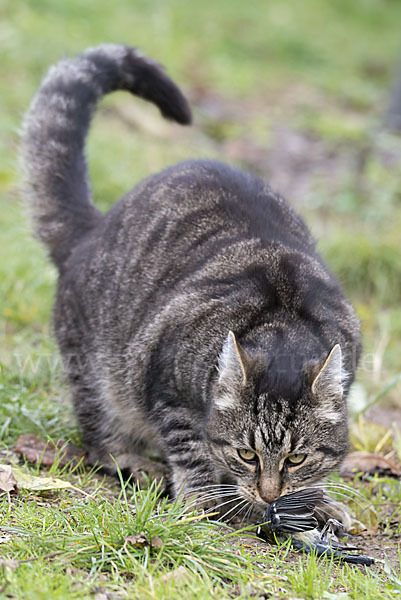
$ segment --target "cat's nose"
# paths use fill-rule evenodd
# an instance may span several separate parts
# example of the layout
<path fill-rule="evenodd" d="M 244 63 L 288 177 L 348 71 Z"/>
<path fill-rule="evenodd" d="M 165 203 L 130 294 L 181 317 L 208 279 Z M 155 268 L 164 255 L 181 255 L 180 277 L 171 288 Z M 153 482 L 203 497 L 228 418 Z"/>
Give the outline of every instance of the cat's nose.
<path fill-rule="evenodd" d="M 270 503 L 279 497 L 281 493 L 282 483 L 279 477 L 269 473 L 269 475 L 262 473 L 259 483 L 258 488 L 259 494 L 263 501 Z"/>
<path fill-rule="evenodd" d="M 272 493 L 270 494 L 260 494 L 262 500 L 270 504 L 271 503 L 275 500 L 276 500 L 279 494 L 276 495 Z"/>

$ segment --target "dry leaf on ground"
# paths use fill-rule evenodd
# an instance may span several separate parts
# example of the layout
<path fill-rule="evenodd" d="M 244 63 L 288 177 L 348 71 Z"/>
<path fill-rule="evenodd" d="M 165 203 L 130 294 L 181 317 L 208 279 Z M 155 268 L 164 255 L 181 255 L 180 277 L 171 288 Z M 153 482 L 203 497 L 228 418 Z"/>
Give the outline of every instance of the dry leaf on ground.
<path fill-rule="evenodd" d="M 401 476 L 401 471 L 398 466 L 384 457 L 378 454 L 368 453 L 360 451 L 356 451 L 349 454 L 344 461 L 340 471 L 340 476 L 347 478 L 353 478 L 357 472 L 371 475 L 376 474 L 389 477 L 400 478 Z"/>
<path fill-rule="evenodd" d="M 14 490 L 17 482 L 13 473 L 11 466 L 7 465 L 0 465 L 0 491 L 6 492 L 10 492 Z"/>
<path fill-rule="evenodd" d="M 149 539 L 144 532 L 140 532 L 142 533 L 125 538 L 124 543 L 125 550 L 128 544 L 134 546 L 138 548 L 142 548 L 150 545 L 150 541 Z"/>
<path fill-rule="evenodd" d="M 17 486 L 22 489 L 41 491 L 70 488 L 74 487 L 70 482 L 55 478 L 49 477 L 38 477 L 27 473 L 18 467 L 12 467 L 12 471 L 16 481 Z"/>
<path fill-rule="evenodd" d="M 27 461 L 33 463 L 39 463 L 43 466 L 50 466 L 54 464 L 56 460 L 63 466 L 72 461 L 78 463 L 85 455 L 83 449 L 68 443 L 63 440 L 59 440 L 55 442 L 50 441 L 46 442 L 32 434 L 23 434 L 17 440 L 15 448 L 16 453 L 26 458 Z"/>
<path fill-rule="evenodd" d="M 152 537 L 151 542 L 151 547 L 154 548 L 162 548 L 163 546 L 163 542 L 161 538 L 155 535 L 155 536 Z"/>

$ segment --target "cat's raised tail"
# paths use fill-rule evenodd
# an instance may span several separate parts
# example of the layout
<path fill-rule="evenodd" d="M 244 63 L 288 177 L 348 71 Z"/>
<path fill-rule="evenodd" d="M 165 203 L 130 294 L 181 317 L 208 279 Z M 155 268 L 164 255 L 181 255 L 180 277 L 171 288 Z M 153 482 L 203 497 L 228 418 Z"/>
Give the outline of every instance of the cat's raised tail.
<path fill-rule="evenodd" d="M 191 113 L 187 102 L 178 88 L 157 63 L 145 57 L 135 48 L 111 44 L 106 44 L 87 49 L 82 55 L 70 60 L 63 60 L 50 69 L 33 101 L 24 121 L 22 137 L 22 155 L 26 184 L 26 194 L 29 200 L 37 235 L 48 247 L 52 260 L 60 269 L 78 241 L 100 221 L 102 215 L 93 204 L 85 159 L 84 146 L 91 118 L 98 102 L 105 94 L 117 90 L 126 90 L 156 104 L 165 117 L 183 124 L 191 123 Z"/>

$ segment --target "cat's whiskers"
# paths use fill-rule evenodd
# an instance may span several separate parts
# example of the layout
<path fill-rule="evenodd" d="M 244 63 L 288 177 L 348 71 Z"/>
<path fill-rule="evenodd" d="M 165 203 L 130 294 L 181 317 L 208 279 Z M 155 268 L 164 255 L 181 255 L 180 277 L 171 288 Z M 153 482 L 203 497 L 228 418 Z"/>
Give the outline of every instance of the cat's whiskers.
<path fill-rule="evenodd" d="M 200 491 L 204 494 L 211 493 L 224 493 L 229 491 L 238 492 L 238 486 L 234 485 L 210 485 L 192 489 L 189 491 L 183 493 L 183 497 L 189 497 L 196 496 Z"/>
<path fill-rule="evenodd" d="M 231 521 L 238 515 L 248 507 L 249 503 L 250 502 L 244 499 L 244 502 L 240 502 L 232 509 L 226 513 L 225 512 L 224 518 L 233 510 L 239 506 L 241 506 L 240 507 L 235 514 L 230 517 L 229 521 Z M 244 503 L 245 501 L 245 505 Z M 242 503 L 242 507 L 241 505 Z"/>
<path fill-rule="evenodd" d="M 312 485 L 311 487 L 325 488 L 326 487 L 341 487 L 345 489 L 347 489 L 352 492 L 359 493 L 353 487 L 346 484 L 342 482 L 326 481 L 328 482 L 320 482 Z"/>
<path fill-rule="evenodd" d="M 211 485 L 201 486 L 197 488 L 191 488 L 191 493 L 192 493 L 203 490 L 207 490 L 215 488 L 222 489 L 236 489 L 239 487 L 235 484 L 209 484 Z"/>
<path fill-rule="evenodd" d="M 227 516 L 228 515 L 238 508 L 240 505 L 241 509 L 248 501 L 246 499 L 242 498 L 237 502 L 237 503 L 223 514 L 220 516 L 218 520 L 225 520 Z M 231 520 L 233 517 L 230 518 L 230 519 Z"/>
<path fill-rule="evenodd" d="M 210 496 L 212 498 L 214 497 L 219 498 L 229 494 L 238 494 L 238 486 L 230 484 L 213 484 L 213 485 L 196 488 L 192 489 L 182 495 L 184 496 L 182 497 L 192 499 L 192 496 L 195 502 Z"/>
<path fill-rule="evenodd" d="M 347 500 L 351 501 L 357 505 L 363 511 L 366 507 L 366 499 L 362 497 L 361 496 L 362 501 L 360 500 L 359 499 L 358 494 L 356 498 L 348 494 L 344 491 L 340 489 L 336 488 L 334 491 L 342 498 L 339 500 L 329 497 L 332 502 L 332 504 L 341 504 L 341 503 L 344 499 Z M 365 508 L 364 506 L 363 504 L 365 504 Z M 329 516 L 329 513 L 325 513 L 328 514 Z"/>
<path fill-rule="evenodd" d="M 324 484 L 319 484 L 312 487 L 317 487 L 321 489 L 324 489 L 329 488 L 334 491 L 339 490 L 341 490 L 359 498 L 362 500 L 365 500 L 364 496 L 359 492 L 350 486 L 346 484 L 340 483 L 328 482 Z"/>
<path fill-rule="evenodd" d="M 198 500 L 203 499 L 215 499 L 224 498 L 230 496 L 236 496 L 238 495 L 238 491 L 234 492 L 226 492 L 222 494 L 220 493 L 211 494 L 207 494 L 203 496 L 197 496 L 197 498 Z"/>
<path fill-rule="evenodd" d="M 230 493 L 227 492 L 223 494 L 216 494 L 216 496 L 210 495 L 192 497 L 190 502 L 186 502 L 186 508 L 191 508 L 191 507 L 195 508 L 203 502 L 210 501 L 215 500 L 213 499 L 219 500 L 225 497 L 236 496 L 236 497 L 229 501 L 234 501 L 239 498 L 238 493 L 238 489 L 236 494 L 232 492 Z M 169 512 L 157 513 L 157 518 L 167 516 L 170 514 Z M 208 512 L 212 511 L 216 508 L 212 507 Z"/>
<path fill-rule="evenodd" d="M 226 498 L 231 498 L 227 502 L 231 502 L 238 498 L 238 492 L 235 493 L 231 492 L 232 493 L 216 494 L 211 494 L 202 496 L 198 496 L 194 497 L 191 501 L 187 503 L 188 507 L 192 507 L 196 508 L 197 506 L 202 507 L 202 503 L 209 503 L 215 500 L 217 501 Z M 215 510 L 217 507 L 213 507 L 209 510 Z"/>
<path fill-rule="evenodd" d="M 227 505 L 227 504 L 235 502 L 236 500 L 240 501 L 244 501 L 245 500 L 242 496 L 238 496 L 236 497 L 231 499 L 217 505 L 209 509 L 206 513 L 215 511 L 223 506 Z"/>
<path fill-rule="evenodd" d="M 230 495 L 235 496 L 233 495 L 238 495 L 238 489 L 234 490 L 236 491 L 225 491 L 221 492 L 220 490 L 216 490 L 202 494 L 197 493 L 199 494 L 193 495 L 191 491 L 189 498 L 193 499 L 194 501 L 198 501 L 202 499 L 209 498 L 213 499 L 214 498 L 222 498 Z"/>
<path fill-rule="evenodd" d="M 361 502 L 366 503 L 367 499 L 361 494 L 356 490 L 348 486 L 340 484 L 328 484 L 324 485 L 320 485 L 314 486 L 329 492 L 334 492 L 342 497 L 352 501 L 361 506 Z M 331 499 L 335 502 L 337 500 Z"/>
<path fill-rule="evenodd" d="M 342 497 L 341 498 L 340 500 L 332 499 L 333 504 L 340 504 L 341 506 L 342 501 L 345 500 L 352 501 L 359 509 L 364 510 L 366 509 L 366 504 L 370 504 L 365 500 L 367 499 L 364 499 L 364 503 L 362 502 L 358 499 L 350 497 L 346 494 L 341 492 L 342 491 L 337 491 L 337 494 Z"/>
<path fill-rule="evenodd" d="M 250 516 L 254 507 L 252 503 L 250 501 L 250 505 L 247 512 L 245 514 L 243 518 L 243 521 L 246 521 Z"/>

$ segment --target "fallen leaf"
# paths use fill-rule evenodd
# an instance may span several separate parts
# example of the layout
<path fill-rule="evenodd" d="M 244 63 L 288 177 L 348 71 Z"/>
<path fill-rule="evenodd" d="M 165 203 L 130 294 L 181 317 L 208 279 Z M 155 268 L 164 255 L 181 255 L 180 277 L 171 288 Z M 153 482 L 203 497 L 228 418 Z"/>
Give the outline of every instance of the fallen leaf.
<path fill-rule="evenodd" d="M 381 476 L 400 478 L 401 476 L 401 471 L 393 462 L 378 454 L 368 453 L 360 451 L 356 451 L 349 454 L 344 461 L 341 468 L 340 473 L 341 476 L 347 478 L 354 477 L 356 473 L 360 473 L 372 475 L 377 474 Z"/>
<path fill-rule="evenodd" d="M 124 540 L 124 548 L 126 548 L 127 544 L 133 545 L 134 546 L 138 548 L 142 548 L 150 545 L 150 543 L 149 539 L 144 532 L 141 532 L 140 534 L 129 536 Z"/>
<path fill-rule="evenodd" d="M 151 540 L 151 547 L 154 548 L 162 548 L 163 546 L 163 542 L 160 537 L 156 536 L 153 536 Z"/>
<path fill-rule="evenodd" d="M 18 488 L 39 491 L 53 490 L 57 489 L 74 488 L 70 482 L 51 477 L 37 477 L 25 472 L 18 467 L 11 467 L 15 478 Z"/>
<path fill-rule="evenodd" d="M 10 465 L 0 465 L 0 491 L 6 492 L 10 492 L 14 490 L 17 483 Z"/>
<path fill-rule="evenodd" d="M 39 463 L 43 466 L 51 466 L 57 461 L 60 465 L 64 466 L 71 461 L 77 463 L 85 457 L 85 453 L 82 449 L 77 447 L 62 440 L 56 442 L 44 441 L 32 434 L 23 434 L 18 439 L 15 446 L 16 453 L 24 457 L 28 462 L 35 463 Z"/>

